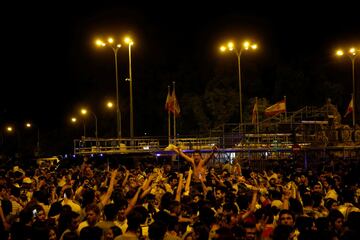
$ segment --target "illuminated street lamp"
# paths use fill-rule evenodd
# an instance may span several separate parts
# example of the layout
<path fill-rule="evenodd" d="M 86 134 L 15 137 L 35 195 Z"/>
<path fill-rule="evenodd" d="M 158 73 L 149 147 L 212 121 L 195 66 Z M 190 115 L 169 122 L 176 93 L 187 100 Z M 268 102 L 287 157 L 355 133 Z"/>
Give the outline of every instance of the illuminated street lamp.
<path fill-rule="evenodd" d="M 237 47 L 234 43 L 230 42 L 225 46 L 226 45 L 221 46 L 220 49 L 221 52 L 230 51 L 235 53 L 237 57 L 238 70 L 239 88 L 239 95 L 240 115 L 240 125 L 244 124 L 243 123 L 242 110 L 242 91 L 241 72 L 241 68 L 240 64 L 241 56 L 243 51 L 252 50 L 256 50 L 257 48 L 257 44 L 253 43 L 248 42 L 250 41 L 246 41 L 239 47 Z"/>
<path fill-rule="evenodd" d="M 85 139 L 86 135 L 86 127 L 84 119 L 83 121 L 83 136 Z M 70 121 L 74 124 L 77 122 L 77 118 L 75 117 L 71 117 Z"/>
<path fill-rule="evenodd" d="M 356 113 L 355 115 L 356 107 L 356 101 L 357 97 L 356 95 L 355 76 L 355 61 L 360 52 L 360 49 L 357 49 L 353 47 L 349 49 L 348 52 L 344 52 L 344 51 L 340 49 L 336 51 L 336 55 L 339 56 L 343 56 L 344 54 L 350 58 L 352 65 L 352 86 L 353 91 L 352 98 L 353 107 L 352 116 L 353 126 L 355 126 L 356 122 L 356 117 L 355 119 Z"/>
<path fill-rule="evenodd" d="M 131 46 L 134 44 L 131 38 L 127 37 L 124 40 L 127 45 L 128 45 L 129 53 L 129 78 L 126 79 L 129 81 L 130 105 L 130 138 L 133 138 L 134 136 L 134 128 L 133 111 L 133 101 L 132 84 L 132 77 L 131 60 Z"/>
<path fill-rule="evenodd" d="M 108 108 L 113 108 L 114 106 L 113 102 L 109 101 L 108 101 L 106 105 Z"/>
<path fill-rule="evenodd" d="M 117 121 L 117 137 L 120 138 L 121 138 L 122 135 L 121 130 L 121 114 L 119 104 L 119 86 L 118 73 L 117 54 L 118 50 L 121 48 L 121 44 L 115 43 L 113 38 L 108 38 L 108 39 L 107 43 L 101 40 L 100 39 L 96 40 L 96 45 L 100 47 L 103 47 L 108 46 L 113 50 L 115 59 L 115 66 L 116 86 L 116 103 Z"/>
<path fill-rule="evenodd" d="M 98 127 L 97 118 L 95 114 L 91 111 L 89 111 L 93 116 L 95 120 L 95 138 L 98 139 Z M 88 111 L 87 109 L 83 108 L 80 110 L 80 113 L 83 115 L 87 115 Z"/>
<path fill-rule="evenodd" d="M 14 130 L 12 126 L 6 126 L 6 131 L 10 133 L 14 131 L 12 130 Z"/>
<path fill-rule="evenodd" d="M 40 131 L 38 126 L 36 127 L 37 129 L 37 138 L 36 151 L 39 156 L 40 152 Z M 29 122 L 26 122 L 25 125 L 26 128 L 33 128 L 33 124 Z"/>

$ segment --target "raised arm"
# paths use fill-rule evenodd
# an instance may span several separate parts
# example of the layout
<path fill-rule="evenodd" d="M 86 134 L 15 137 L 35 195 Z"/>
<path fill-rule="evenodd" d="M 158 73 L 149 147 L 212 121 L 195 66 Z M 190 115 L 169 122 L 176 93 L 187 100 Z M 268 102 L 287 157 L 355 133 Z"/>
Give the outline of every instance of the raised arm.
<path fill-rule="evenodd" d="M 107 191 L 101 200 L 101 204 L 103 204 L 100 206 L 105 206 L 108 202 L 112 194 L 114 187 L 114 186 L 117 182 L 116 177 L 118 173 L 117 169 L 116 169 L 112 171 L 110 181 L 109 186 Z"/>
<path fill-rule="evenodd" d="M 176 193 L 176 195 L 175 200 L 179 202 L 180 202 L 181 198 L 181 194 L 183 185 L 183 174 L 181 173 L 179 174 L 178 187 Z"/>
<path fill-rule="evenodd" d="M 217 147 L 215 144 L 212 148 L 212 150 L 211 154 L 204 159 L 204 161 L 203 165 L 207 165 L 207 164 L 211 158 L 212 159 L 214 157 L 216 150 L 217 152 Z"/>
<path fill-rule="evenodd" d="M 186 180 L 185 189 L 185 195 L 189 195 L 190 191 L 190 185 L 192 177 L 192 173 L 193 173 L 191 169 L 191 167 L 188 172 L 188 175 Z"/>
<path fill-rule="evenodd" d="M 188 162 L 192 164 L 193 167 L 195 163 L 194 162 L 193 158 L 190 157 L 184 153 L 183 152 L 179 147 L 175 147 L 173 150 L 180 156 L 182 157 Z"/>

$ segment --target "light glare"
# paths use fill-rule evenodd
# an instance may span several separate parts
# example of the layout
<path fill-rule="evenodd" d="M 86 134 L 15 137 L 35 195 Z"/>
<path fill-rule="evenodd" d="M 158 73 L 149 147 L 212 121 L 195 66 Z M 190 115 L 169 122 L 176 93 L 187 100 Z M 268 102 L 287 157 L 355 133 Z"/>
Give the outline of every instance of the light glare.
<path fill-rule="evenodd" d="M 341 56 L 345 53 L 341 50 L 337 50 L 336 53 L 336 55 Z"/>
<path fill-rule="evenodd" d="M 81 109 L 81 114 L 86 115 L 87 114 L 87 110 L 85 109 Z"/>

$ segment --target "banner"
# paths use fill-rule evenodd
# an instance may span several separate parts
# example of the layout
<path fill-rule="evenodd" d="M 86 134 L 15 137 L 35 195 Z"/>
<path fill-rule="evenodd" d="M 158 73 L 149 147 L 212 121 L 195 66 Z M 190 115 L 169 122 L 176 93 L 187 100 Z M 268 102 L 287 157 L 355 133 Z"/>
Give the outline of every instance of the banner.
<path fill-rule="evenodd" d="M 169 105 L 169 111 L 170 111 L 176 116 L 178 116 L 180 113 L 180 108 L 176 97 L 175 90 L 176 89 L 173 89 L 172 94 L 170 98 Z"/>
<path fill-rule="evenodd" d="M 278 102 L 271 106 L 267 108 L 266 108 L 264 112 L 266 116 L 272 116 L 277 114 L 280 113 L 286 112 L 286 102 L 284 98 L 282 101 Z"/>
<path fill-rule="evenodd" d="M 170 105 L 172 101 L 171 97 L 172 99 L 170 92 L 170 85 L 168 88 L 168 92 L 165 105 L 165 110 L 170 111 Z"/>
<path fill-rule="evenodd" d="M 252 124 L 256 124 L 257 123 L 258 107 L 257 98 L 256 100 L 253 108 L 252 115 Z"/>
<path fill-rule="evenodd" d="M 353 97 L 352 97 L 350 102 L 347 108 L 347 110 L 344 116 L 345 117 L 353 111 Z"/>

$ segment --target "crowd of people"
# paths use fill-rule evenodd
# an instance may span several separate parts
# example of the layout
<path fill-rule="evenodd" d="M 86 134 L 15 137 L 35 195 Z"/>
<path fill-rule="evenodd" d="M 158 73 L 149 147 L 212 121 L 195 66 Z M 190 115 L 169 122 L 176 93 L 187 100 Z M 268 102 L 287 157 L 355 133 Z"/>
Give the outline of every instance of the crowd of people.
<path fill-rule="evenodd" d="M 324 240 L 349 239 L 360 239 L 360 185 L 359 167 L 353 162 L 326 162 L 318 169 L 305 169 L 295 171 L 283 162 L 268 169 L 256 170 L 245 166 L 243 159 L 239 156 L 225 162 L 211 161 L 218 150 L 215 146 L 211 153 L 202 154 L 199 150 L 191 154 L 185 153 L 178 147 L 171 145 L 170 150 L 174 151 L 184 163 L 181 168 L 175 168 L 171 162 L 161 162 L 141 161 L 135 166 L 123 166 L 120 161 L 110 164 L 106 162 L 100 163 L 84 158 L 81 164 L 74 164 L 67 167 L 47 166 L 24 167 L 20 164 L 14 165 L 9 164 L 0 170 L 0 239 L 9 240 L 43 240 L 67 240 L 71 239 L 94 240 L 151 239 L 149 240 L 192 239 L 275 239 L 320 239 Z"/>

